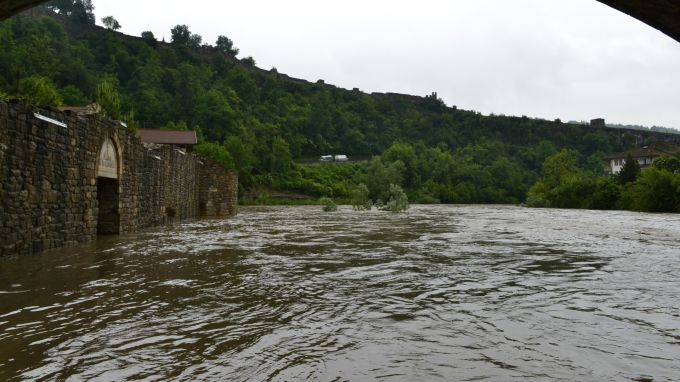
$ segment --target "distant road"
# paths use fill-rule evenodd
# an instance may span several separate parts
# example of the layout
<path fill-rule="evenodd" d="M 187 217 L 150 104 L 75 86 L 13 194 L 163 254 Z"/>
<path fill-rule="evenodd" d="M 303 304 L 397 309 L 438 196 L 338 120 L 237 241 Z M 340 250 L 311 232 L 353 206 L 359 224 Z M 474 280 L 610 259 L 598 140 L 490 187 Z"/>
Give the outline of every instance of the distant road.
<path fill-rule="evenodd" d="M 318 164 L 333 164 L 352 163 L 356 163 L 367 162 L 371 158 L 364 156 L 360 157 L 349 157 L 347 161 L 338 162 L 334 161 L 320 161 L 319 158 L 302 158 L 294 160 L 295 164 L 307 165 Z"/>

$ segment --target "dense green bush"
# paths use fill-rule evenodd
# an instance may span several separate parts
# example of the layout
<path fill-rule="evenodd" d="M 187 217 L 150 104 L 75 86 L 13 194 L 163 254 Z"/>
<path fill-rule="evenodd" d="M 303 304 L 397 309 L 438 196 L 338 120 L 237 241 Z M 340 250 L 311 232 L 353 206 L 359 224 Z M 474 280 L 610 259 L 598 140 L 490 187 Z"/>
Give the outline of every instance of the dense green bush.
<path fill-rule="evenodd" d="M 551 206 L 558 206 L 561 208 L 570 208 L 579 209 L 588 208 L 590 205 L 589 199 L 595 191 L 595 185 L 592 179 L 576 177 L 570 177 L 565 179 L 558 185 L 552 189 L 546 194 L 546 198 Z"/>
<path fill-rule="evenodd" d="M 632 155 L 628 155 L 625 160 L 625 162 L 618 175 L 620 183 L 623 185 L 634 182 L 640 174 L 641 170 L 639 163 L 630 156 Z"/>
<path fill-rule="evenodd" d="M 62 104 L 62 99 L 57 89 L 51 81 L 50 79 L 40 76 L 32 76 L 21 79 L 19 82 L 19 93 L 29 104 L 40 107 L 59 106 Z"/>
<path fill-rule="evenodd" d="M 338 207 L 337 206 L 332 199 L 331 199 L 327 197 L 323 197 L 319 199 L 319 203 L 323 206 L 323 211 L 326 212 L 333 212 L 337 211 Z"/>
<path fill-rule="evenodd" d="M 351 201 L 352 207 L 356 210 L 371 210 L 373 204 L 369 196 L 369 190 L 365 184 L 362 183 L 354 187 L 352 191 L 351 197 Z"/>
<path fill-rule="evenodd" d="M 664 170 L 676 174 L 680 173 L 680 154 L 672 157 L 665 157 L 659 158 L 654 162 L 653 166 L 660 170 Z"/>
<path fill-rule="evenodd" d="M 630 204 L 624 207 L 638 211 L 659 212 L 680 212 L 680 175 L 675 175 L 667 171 L 651 168 L 642 172 L 635 183 L 625 190 L 626 199 Z"/>
<path fill-rule="evenodd" d="M 101 108 L 105 116 L 114 119 L 120 119 L 121 115 L 121 98 L 119 93 L 113 80 L 107 79 L 98 84 L 96 90 L 96 102 Z"/>
<path fill-rule="evenodd" d="M 591 197 L 590 195 L 589 209 L 610 210 L 616 209 L 619 205 L 619 201 L 621 196 L 622 188 L 615 179 L 614 177 L 599 177 L 595 183 L 595 190 Z"/>
<path fill-rule="evenodd" d="M 620 209 L 653 212 L 680 212 L 680 174 L 673 174 L 680 165 L 680 158 L 672 157 L 658 159 L 652 168 L 641 171 L 635 160 L 628 158 L 627 163 L 634 163 L 623 167 L 626 171 L 616 176 L 603 176 L 597 178 L 578 167 L 578 157 L 576 153 L 563 151 L 547 158 L 544 165 L 544 176 L 532 186 L 528 193 L 527 205 L 531 207 L 578 208 L 587 208 L 607 210 Z"/>
<path fill-rule="evenodd" d="M 410 208 L 408 198 L 406 194 L 401 187 L 397 185 L 391 184 L 389 187 L 389 201 L 380 209 L 383 210 L 397 213 L 399 212 L 403 212 Z"/>
<path fill-rule="evenodd" d="M 194 154 L 212 161 L 222 166 L 227 169 L 233 170 L 235 168 L 234 161 L 229 152 L 225 147 L 219 144 L 215 143 L 206 142 L 206 143 L 199 144 L 194 147 L 193 152 Z"/>

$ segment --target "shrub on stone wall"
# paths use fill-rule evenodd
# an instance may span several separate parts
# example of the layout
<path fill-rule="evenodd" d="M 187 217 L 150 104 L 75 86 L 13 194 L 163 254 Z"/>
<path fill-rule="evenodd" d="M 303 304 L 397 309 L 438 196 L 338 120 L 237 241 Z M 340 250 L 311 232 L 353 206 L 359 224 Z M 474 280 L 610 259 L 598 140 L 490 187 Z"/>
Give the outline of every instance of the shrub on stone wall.
<path fill-rule="evenodd" d="M 121 101 L 120 96 L 113 81 L 114 80 L 104 80 L 96 87 L 96 98 L 97 102 L 106 116 L 112 119 L 119 119 L 121 114 Z"/>
<path fill-rule="evenodd" d="M 217 143 L 209 142 L 205 142 L 195 146 L 193 150 L 194 154 L 204 158 L 212 161 L 220 165 L 226 169 L 231 170 L 235 169 L 234 161 L 231 155 L 227 149 L 222 145 Z"/>
<path fill-rule="evenodd" d="M 52 106 L 60 106 L 62 103 L 62 99 L 57 89 L 50 79 L 40 76 L 32 76 L 21 79 L 19 82 L 19 93 L 24 100 L 29 104 L 33 106 L 43 107 Z"/>

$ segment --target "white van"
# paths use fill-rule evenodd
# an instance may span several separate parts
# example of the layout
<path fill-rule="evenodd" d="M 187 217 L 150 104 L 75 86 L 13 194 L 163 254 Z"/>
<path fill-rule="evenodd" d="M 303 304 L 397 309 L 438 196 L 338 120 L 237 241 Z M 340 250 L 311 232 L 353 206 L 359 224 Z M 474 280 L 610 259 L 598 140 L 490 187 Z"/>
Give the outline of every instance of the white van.
<path fill-rule="evenodd" d="M 345 155 L 335 155 L 335 161 L 337 162 L 341 162 L 348 161 L 348 157 Z"/>

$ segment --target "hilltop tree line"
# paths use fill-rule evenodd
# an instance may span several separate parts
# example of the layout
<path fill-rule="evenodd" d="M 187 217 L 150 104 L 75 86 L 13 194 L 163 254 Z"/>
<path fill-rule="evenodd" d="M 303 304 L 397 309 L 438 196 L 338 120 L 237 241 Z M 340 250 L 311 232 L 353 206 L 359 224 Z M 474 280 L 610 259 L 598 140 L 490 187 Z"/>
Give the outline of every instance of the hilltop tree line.
<path fill-rule="evenodd" d="M 169 42 L 160 41 L 148 30 L 139 37 L 124 36 L 113 31 L 121 26 L 112 16 L 103 21 L 107 29 L 96 27 L 91 1 L 52 1 L 47 6 L 61 14 L 48 17 L 18 16 L 0 23 L 0 98 L 21 98 L 38 106 L 86 105 L 106 98 L 115 110 L 108 115 L 128 121 L 130 125 L 148 128 L 176 128 L 196 130 L 206 143 L 197 150 L 216 157 L 226 166 L 239 170 L 242 193 L 253 188 L 279 188 L 316 196 L 351 197 L 356 186 L 365 185 L 374 201 L 393 184 L 402 186 L 411 200 L 453 203 L 523 203 L 530 188 L 544 176 L 544 161 L 564 149 L 576 150 L 580 170 L 595 177 L 603 175 L 606 154 L 656 139 L 660 134 L 607 129 L 524 117 L 488 116 L 447 106 L 435 96 L 415 97 L 392 94 L 371 94 L 292 79 L 273 70 L 257 69 L 253 57 L 238 58 L 239 51 L 230 38 L 221 35 L 211 46 L 184 24 L 171 28 Z M 338 153 L 374 159 L 362 163 L 334 166 L 303 166 L 294 164 L 298 159 Z"/>

